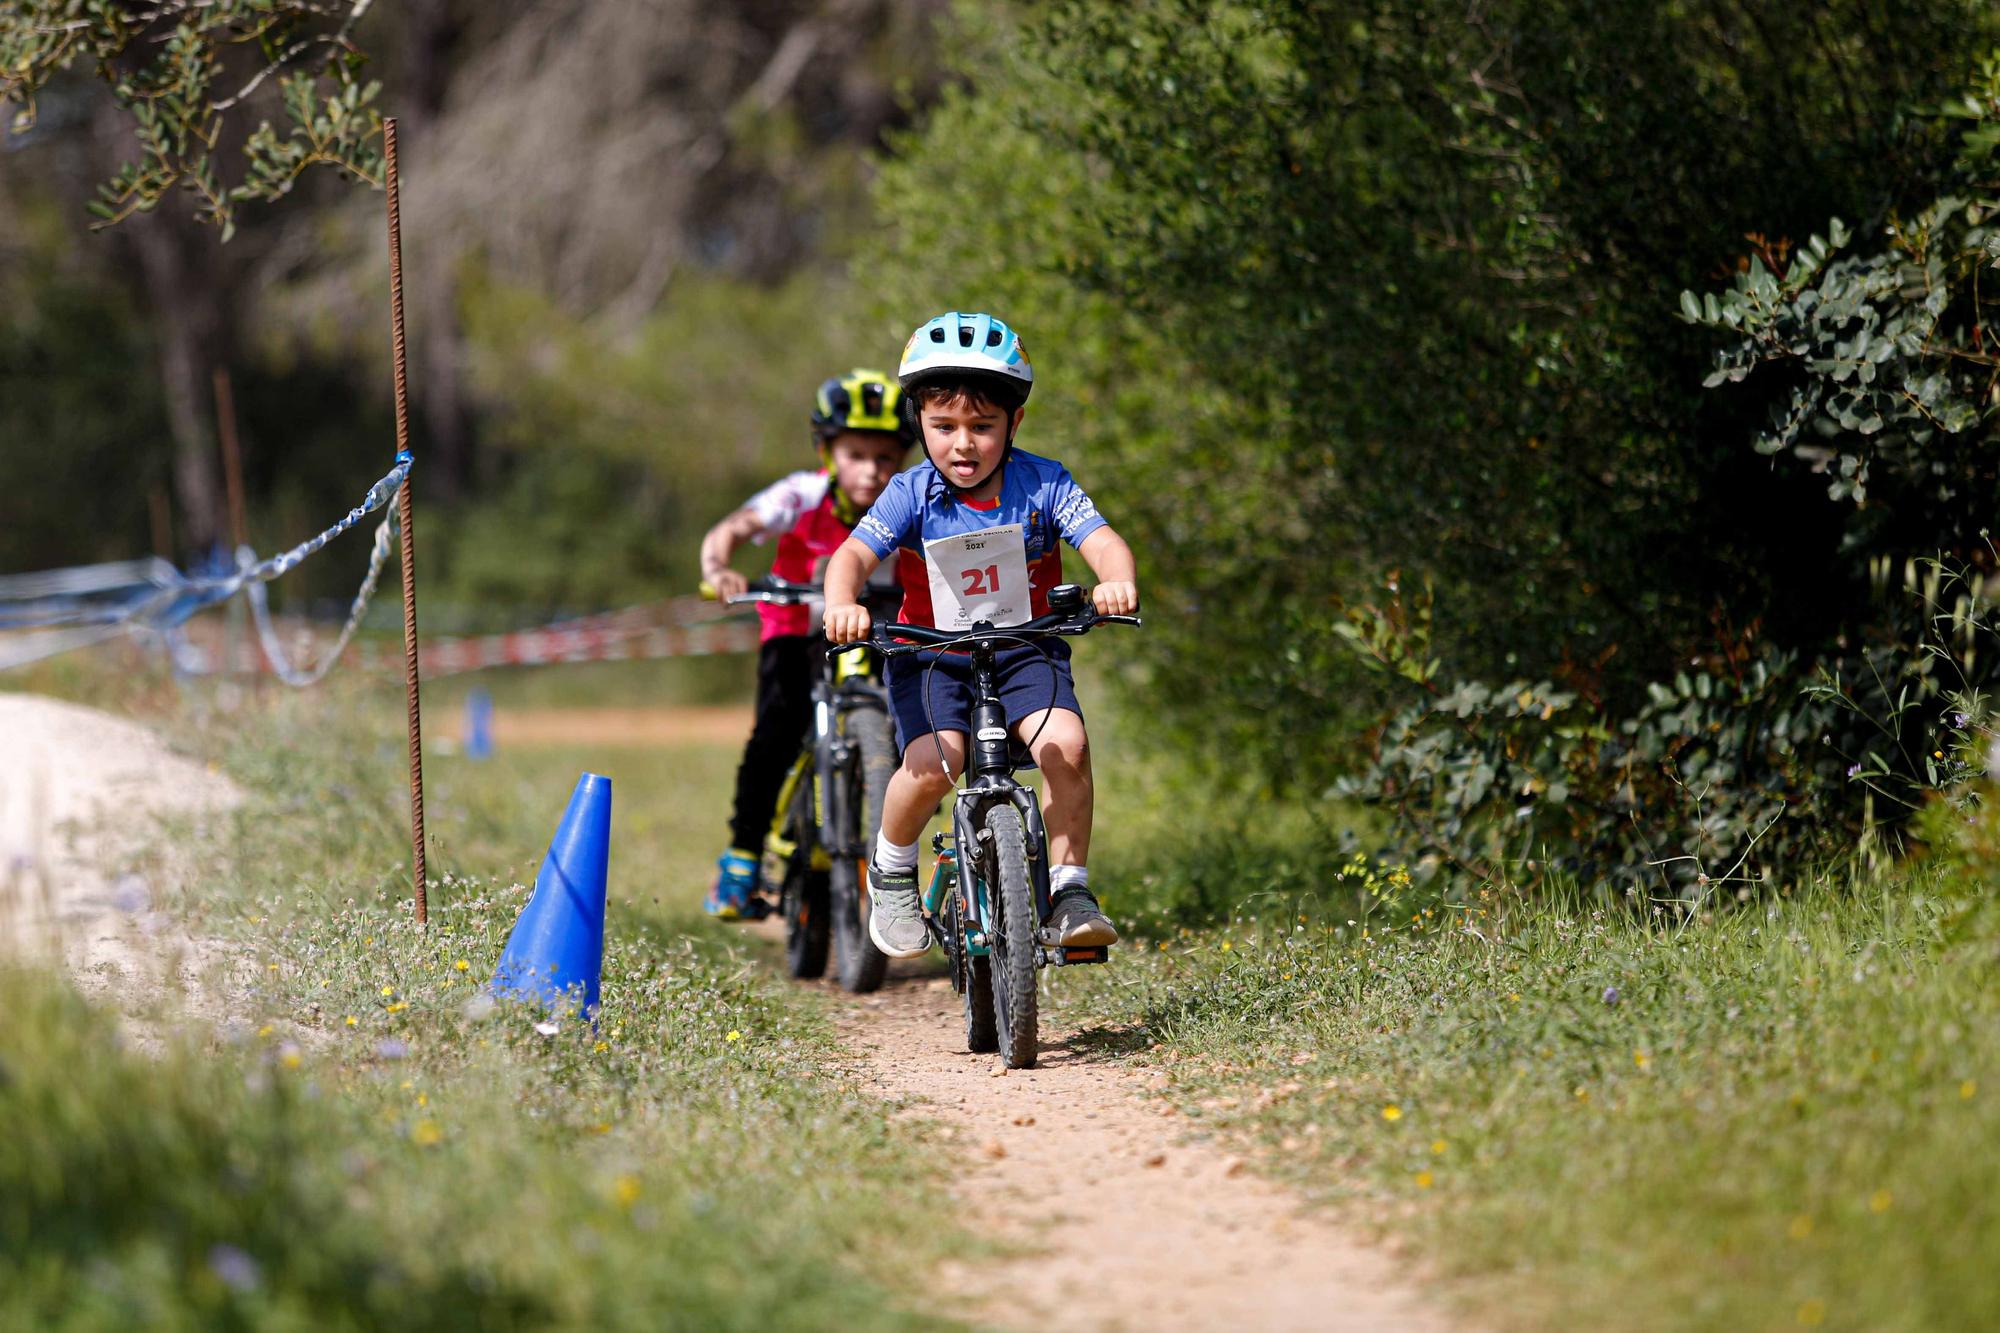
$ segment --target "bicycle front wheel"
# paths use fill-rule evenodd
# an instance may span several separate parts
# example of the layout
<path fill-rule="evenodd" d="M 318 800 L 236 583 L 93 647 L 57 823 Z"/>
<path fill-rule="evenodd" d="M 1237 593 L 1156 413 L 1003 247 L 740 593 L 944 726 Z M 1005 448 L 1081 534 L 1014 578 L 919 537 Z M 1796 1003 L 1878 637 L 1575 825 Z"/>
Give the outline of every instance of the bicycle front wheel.
<path fill-rule="evenodd" d="M 989 872 L 987 883 L 992 930 L 989 940 L 992 995 L 1000 1052 L 1008 1068 L 1033 1067 L 1038 1053 L 1038 1029 L 1035 934 L 1037 923 L 1021 813 L 1012 805 L 995 805 L 986 810 L 983 829 L 989 835 L 983 859 Z"/>
<path fill-rule="evenodd" d="M 844 809 L 854 828 L 842 830 L 843 835 L 852 833 L 856 845 L 871 849 L 879 832 L 885 792 L 897 761 L 890 720 L 884 713 L 863 706 L 845 714 L 844 727 L 857 757 L 853 770 L 835 779 L 849 784 Z M 874 944 L 867 928 L 866 853 L 859 859 L 837 858 L 831 873 L 831 903 L 839 956 L 839 982 L 851 993 L 867 993 L 881 988 L 889 960 Z"/>

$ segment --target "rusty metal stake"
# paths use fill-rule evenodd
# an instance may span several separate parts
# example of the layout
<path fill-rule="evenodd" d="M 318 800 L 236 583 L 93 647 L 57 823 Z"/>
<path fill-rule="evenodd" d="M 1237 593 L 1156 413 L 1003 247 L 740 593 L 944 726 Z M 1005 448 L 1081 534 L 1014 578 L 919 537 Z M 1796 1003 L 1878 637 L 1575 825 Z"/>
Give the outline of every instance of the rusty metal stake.
<path fill-rule="evenodd" d="M 411 795 L 414 916 L 420 927 L 427 922 L 426 864 L 419 699 L 418 647 L 415 615 L 414 556 L 411 488 L 407 476 L 398 494 L 403 598 L 409 760 Z M 396 119 L 386 117 L 384 124 L 392 317 L 392 343 L 397 447 L 399 458 L 410 454 L 408 419 L 406 358 L 402 285 Z"/>

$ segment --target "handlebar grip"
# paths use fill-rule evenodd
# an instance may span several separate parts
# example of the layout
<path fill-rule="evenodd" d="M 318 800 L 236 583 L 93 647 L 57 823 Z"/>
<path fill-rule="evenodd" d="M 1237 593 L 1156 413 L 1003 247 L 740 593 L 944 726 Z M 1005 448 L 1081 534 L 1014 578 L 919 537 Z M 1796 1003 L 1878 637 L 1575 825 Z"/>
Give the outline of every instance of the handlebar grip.
<path fill-rule="evenodd" d="M 705 579 L 698 586 L 699 596 L 704 600 L 712 601 L 719 600 L 719 592 L 712 583 Z"/>

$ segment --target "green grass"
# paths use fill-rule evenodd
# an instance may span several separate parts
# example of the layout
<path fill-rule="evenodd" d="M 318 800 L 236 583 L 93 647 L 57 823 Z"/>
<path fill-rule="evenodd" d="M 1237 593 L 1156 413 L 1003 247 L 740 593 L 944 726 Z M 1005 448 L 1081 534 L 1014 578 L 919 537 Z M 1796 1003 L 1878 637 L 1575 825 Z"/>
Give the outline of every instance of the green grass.
<path fill-rule="evenodd" d="M 252 793 L 179 908 L 204 933 L 238 940 L 248 961 L 228 982 L 217 1026 L 152 1024 L 184 1034 L 153 1054 L 124 1050 L 107 1021 L 52 977 L 0 976 L 0 1258 L 0 1324 L 31 1325 L 816 1328 L 932 1325 L 944 1311 L 896 1306 L 910 1273 L 957 1244 L 938 1185 L 903 1165 L 912 1132 L 848 1080 L 818 996 L 782 983 L 761 946 L 698 916 L 698 897 L 717 844 L 735 755 L 730 747 L 613 751 L 614 825 L 603 1006 L 596 1026 L 490 1003 L 482 992 L 572 785 L 592 756 L 551 749 L 429 761 L 431 927 L 418 932 L 410 916 L 400 707 L 390 692 L 334 686 L 229 713 L 209 705 L 188 710 L 173 734 Z"/>
<path fill-rule="evenodd" d="M 1824 885 L 1679 922 L 1615 909 L 1523 903 L 1492 892 L 1459 906 L 1429 903 L 1377 877 L 1375 895 L 1330 876 L 1313 891 L 1222 927 L 1162 935 L 1066 993 L 1071 1014 L 1137 1032 L 1169 1074 L 1167 1091 L 1198 1131 L 1259 1144 L 1268 1169 L 1406 1238 L 1449 1296 L 1491 1327 L 1936 1329 L 2000 1323 L 1990 1258 L 2000 1252 L 2000 1170 L 1989 1149 L 2000 1129 L 2000 998 L 1991 983 L 1997 941 L 1931 871 L 1876 889 Z"/>

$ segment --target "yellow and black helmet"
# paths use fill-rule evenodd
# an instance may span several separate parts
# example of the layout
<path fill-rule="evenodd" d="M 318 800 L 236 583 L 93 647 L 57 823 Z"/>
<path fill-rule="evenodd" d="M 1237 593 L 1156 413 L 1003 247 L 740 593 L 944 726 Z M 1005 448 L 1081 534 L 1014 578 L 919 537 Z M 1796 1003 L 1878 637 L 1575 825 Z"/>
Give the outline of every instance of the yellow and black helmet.
<path fill-rule="evenodd" d="M 857 368 L 840 377 L 828 379 L 819 388 L 810 419 L 815 439 L 822 445 L 843 431 L 880 431 L 896 435 L 907 445 L 914 441 L 914 433 L 900 413 L 901 389 L 894 379 L 879 371 Z"/>

